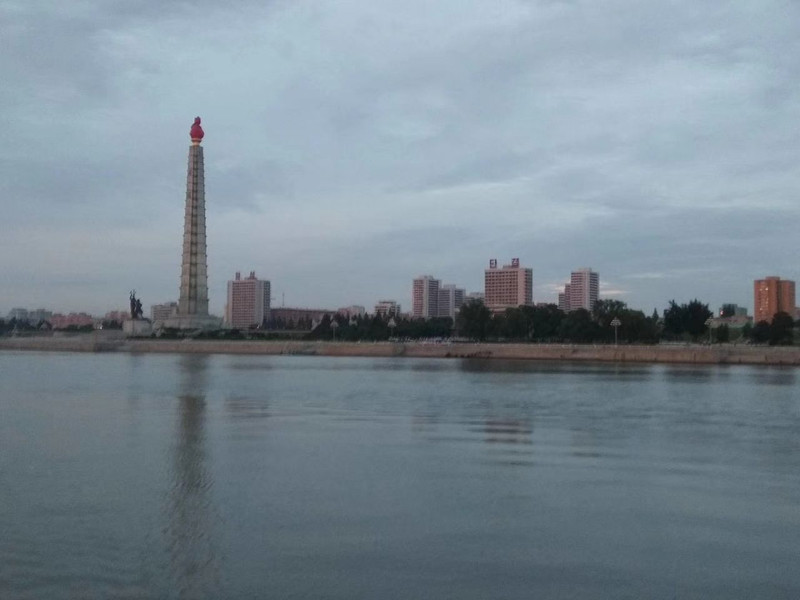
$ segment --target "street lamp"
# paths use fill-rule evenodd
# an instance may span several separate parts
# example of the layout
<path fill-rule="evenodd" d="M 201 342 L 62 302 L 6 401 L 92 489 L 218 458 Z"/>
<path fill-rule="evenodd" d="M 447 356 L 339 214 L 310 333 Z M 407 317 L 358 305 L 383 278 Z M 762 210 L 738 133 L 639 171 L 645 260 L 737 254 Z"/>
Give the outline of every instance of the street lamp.
<path fill-rule="evenodd" d="M 713 318 L 709 317 L 704 323 L 709 330 L 709 345 L 713 344 L 712 343 L 712 330 Z"/>
<path fill-rule="evenodd" d="M 333 319 L 330 326 L 332 330 L 333 334 L 333 341 L 335 342 L 336 329 L 339 327 L 339 323 L 334 319 Z"/>
<path fill-rule="evenodd" d="M 611 322 L 610 324 L 613 328 L 614 326 L 615 338 L 615 346 L 619 345 L 618 344 L 618 329 L 621 324 L 622 324 L 619 318 L 615 317 Z"/>

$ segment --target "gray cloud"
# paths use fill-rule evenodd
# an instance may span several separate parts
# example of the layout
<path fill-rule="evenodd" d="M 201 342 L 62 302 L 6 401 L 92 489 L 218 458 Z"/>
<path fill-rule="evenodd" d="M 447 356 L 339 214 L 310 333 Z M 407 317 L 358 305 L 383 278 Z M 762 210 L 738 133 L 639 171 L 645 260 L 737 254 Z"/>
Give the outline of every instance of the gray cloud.
<path fill-rule="evenodd" d="M 0 239 L 0 311 L 57 300 L 72 309 L 107 310 L 133 286 L 154 301 L 174 297 L 177 281 L 188 126 L 196 113 L 205 123 L 212 307 L 221 310 L 225 280 L 236 270 L 255 269 L 300 304 L 369 304 L 387 295 L 408 303 L 411 278 L 423 272 L 478 289 L 487 259 L 517 256 L 534 268 L 537 300 L 554 300 L 553 290 L 576 266 L 594 266 L 609 289 L 626 290 L 625 301 L 649 309 L 674 297 L 751 304 L 751 279 L 765 274 L 800 277 L 787 246 L 794 237 L 800 176 L 795 166 L 800 130 L 798 5 L 777 0 L 760 4 L 546 1 L 317 3 L 313 2 L 160 3 L 87 1 L 78 3 L 6 2 L 0 8 L 0 70 L 5 84 L 0 89 L 0 210 L 15 229 Z M 64 281 L 84 282 L 65 291 Z"/>

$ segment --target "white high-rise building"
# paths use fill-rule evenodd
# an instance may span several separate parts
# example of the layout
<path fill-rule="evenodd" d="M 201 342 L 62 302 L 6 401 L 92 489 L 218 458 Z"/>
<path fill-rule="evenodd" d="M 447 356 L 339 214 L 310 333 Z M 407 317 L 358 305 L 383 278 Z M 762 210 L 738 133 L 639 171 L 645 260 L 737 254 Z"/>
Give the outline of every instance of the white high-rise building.
<path fill-rule="evenodd" d="M 227 294 L 227 302 L 225 314 L 225 321 L 227 326 L 235 328 L 248 328 L 252 326 L 260 326 L 268 316 L 270 308 L 270 281 L 257 279 L 253 270 L 247 278 L 242 279 L 239 271 L 235 275 L 235 280 L 228 281 Z"/>
<path fill-rule="evenodd" d="M 461 288 L 457 288 L 454 284 L 446 284 L 439 287 L 438 298 L 438 317 L 444 317 L 455 318 L 457 312 L 463 304 L 465 299 L 465 290 Z"/>
<path fill-rule="evenodd" d="M 440 281 L 429 275 L 423 275 L 413 280 L 412 293 L 412 317 L 426 319 L 438 316 L 438 297 Z"/>
<path fill-rule="evenodd" d="M 564 288 L 564 292 L 558 294 L 558 309 L 564 312 L 569 312 L 570 308 L 570 301 L 569 303 L 570 295 L 570 284 L 566 284 Z"/>
<path fill-rule="evenodd" d="M 565 285 L 565 289 L 562 301 L 562 294 L 559 295 L 559 307 L 566 312 L 579 309 L 583 309 L 592 311 L 599 297 L 599 274 L 593 271 L 589 268 L 581 268 L 571 273 L 570 283 Z"/>

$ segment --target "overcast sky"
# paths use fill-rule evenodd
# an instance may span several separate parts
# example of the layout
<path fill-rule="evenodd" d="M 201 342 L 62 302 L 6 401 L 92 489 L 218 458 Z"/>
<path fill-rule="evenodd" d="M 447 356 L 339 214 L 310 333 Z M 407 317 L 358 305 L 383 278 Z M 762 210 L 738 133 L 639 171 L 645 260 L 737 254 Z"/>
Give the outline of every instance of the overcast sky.
<path fill-rule="evenodd" d="M 752 280 L 772 274 L 797 280 L 800 205 L 800 3 L 791 1 L 491 0 L 230 1 L 0 0 L 0 284 L 0 317 L 15 306 L 96 313 L 126 307 L 129 290 L 135 288 L 145 305 L 177 299 L 189 127 L 197 114 L 204 124 L 211 311 L 222 314 L 226 283 L 238 269 L 272 281 L 273 305 L 332 307 L 394 298 L 410 309 L 411 279 L 423 273 L 480 292 L 490 257 L 503 264 L 517 257 L 534 271 L 534 302 L 553 301 L 572 269 L 587 266 L 600 273 L 601 296 L 618 298 L 649 313 L 673 299 L 752 305 Z"/>

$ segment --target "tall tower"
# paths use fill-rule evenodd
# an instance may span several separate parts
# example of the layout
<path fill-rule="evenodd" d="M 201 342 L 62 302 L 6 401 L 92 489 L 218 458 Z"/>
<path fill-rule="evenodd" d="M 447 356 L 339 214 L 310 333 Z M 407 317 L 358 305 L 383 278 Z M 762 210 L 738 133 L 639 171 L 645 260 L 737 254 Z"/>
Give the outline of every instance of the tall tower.
<path fill-rule="evenodd" d="M 205 201 L 204 184 L 204 161 L 201 143 L 204 136 L 200 117 L 196 117 L 190 131 L 191 145 L 189 149 L 181 271 L 179 300 L 176 314 L 165 322 L 165 326 L 181 329 L 215 328 L 219 326 L 219 320 L 208 316 L 208 288 Z"/>
<path fill-rule="evenodd" d="M 200 123 L 200 117 L 196 117 L 190 132 L 192 144 L 189 149 L 182 260 L 178 315 L 189 315 L 208 316 L 207 260 L 203 149 L 201 144 L 204 133 Z"/>

